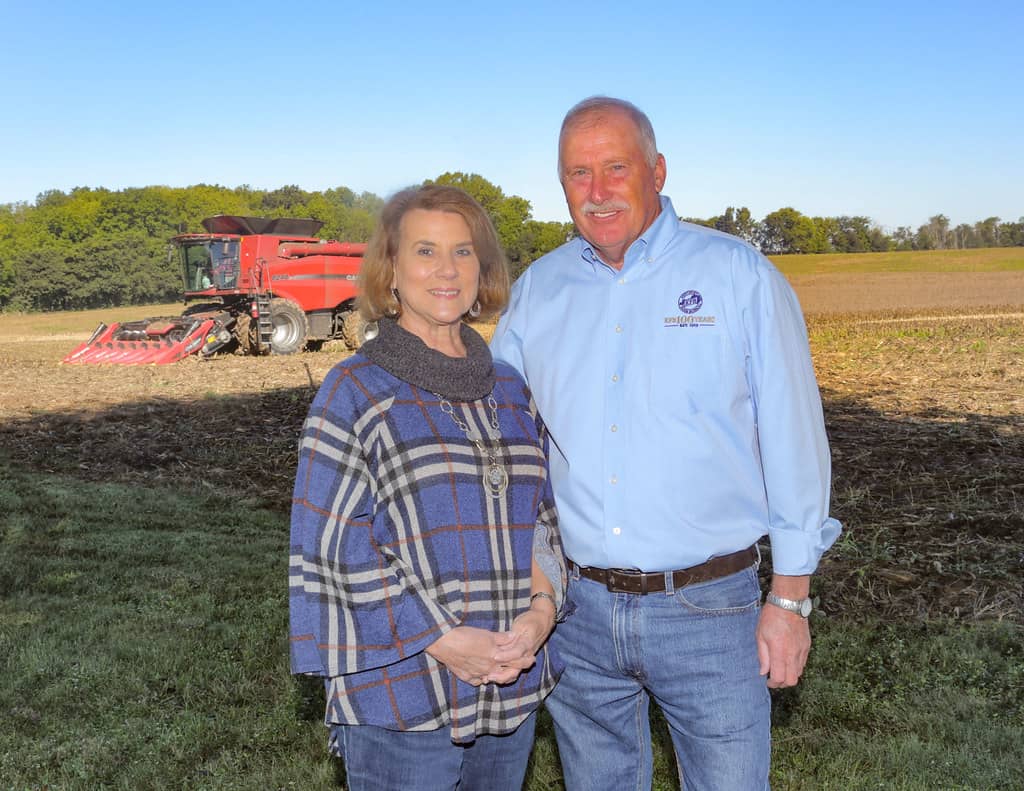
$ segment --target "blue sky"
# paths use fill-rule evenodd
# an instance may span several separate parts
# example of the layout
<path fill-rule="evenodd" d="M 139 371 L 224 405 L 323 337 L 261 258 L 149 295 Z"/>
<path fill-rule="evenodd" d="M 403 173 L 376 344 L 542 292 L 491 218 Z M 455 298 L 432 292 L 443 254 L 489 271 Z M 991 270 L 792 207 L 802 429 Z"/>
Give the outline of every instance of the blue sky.
<path fill-rule="evenodd" d="M 1024 4 L 1018 2 L 912 2 L 810 3 L 570 2 L 524 0 L 498 5 L 463 2 L 217 2 L 135 3 L 0 0 L 0 202 L 30 201 L 47 189 L 206 184 L 274 188 L 293 183 L 312 191 L 341 185 L 382 195 L 448 171 L 473 172 L 530 201 L 537 220 L 568 220 L 555 172 L 557 129 L 568 106 L 600 92 L 631 99 L 650 115 L 669 168 L 665 190 L 681 215 L 706 217 L 746 204 L 757 218 L 786 205 L 810 215 L 867 215 L 889 230 L 944 212 L 954 224 L 995 216 L 1015 221 L 1024 214 Z"/>

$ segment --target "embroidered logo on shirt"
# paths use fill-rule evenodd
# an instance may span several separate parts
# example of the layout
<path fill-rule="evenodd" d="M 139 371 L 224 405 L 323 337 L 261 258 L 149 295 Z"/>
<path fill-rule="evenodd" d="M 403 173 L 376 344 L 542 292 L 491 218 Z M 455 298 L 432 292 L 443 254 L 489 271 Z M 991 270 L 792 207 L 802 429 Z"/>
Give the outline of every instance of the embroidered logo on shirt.
<path fill-rule="evenodd" d="M 697 290 L 687 290 L 680 295 L 677 302 L 677 306 L 683 315 L 666 317 L 664 321 L 664 327 L 707 327 L 715 325 L 715 316 L 695 315 L 703 306 L 704 301 L 702 295 Z"/>
<path fill-rule="evenodd" d="M 681 312 L 685 314 L 694 314 L 703 306 L 703 298 L 699 292 L 694 290 L 687 290 L 680 295 L 678 302 L 678 306 Z"/>

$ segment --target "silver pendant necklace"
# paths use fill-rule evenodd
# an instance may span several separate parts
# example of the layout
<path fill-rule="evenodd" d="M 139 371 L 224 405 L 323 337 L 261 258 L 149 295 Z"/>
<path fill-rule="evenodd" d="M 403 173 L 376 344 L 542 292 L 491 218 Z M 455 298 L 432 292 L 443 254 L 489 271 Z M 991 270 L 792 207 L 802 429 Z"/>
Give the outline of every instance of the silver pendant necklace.
<path fill-rule="evenodd" d="M 482 477 L 485 489 L 493 498 L 500 498 L 508 488 L 508 474 L 503 464 L 501 464 L 490 446 L 484 444 L 481 438 L 473 436 L 472 430 L 462 419 L 455 414 L 453 406 L 450 401 L 437 393 L 432 393 L 439 401 L 441 411 L 449 416 L 455 424 L 466 436 L 469 441 L 483 454 L 487 456 L 487 465 Z M 497 403 L 492 394 L 487 395 L 487 405 L 490 410 L 490 425 L 498 433 L 498 441 L 502 440 L 497 414 Z"/>

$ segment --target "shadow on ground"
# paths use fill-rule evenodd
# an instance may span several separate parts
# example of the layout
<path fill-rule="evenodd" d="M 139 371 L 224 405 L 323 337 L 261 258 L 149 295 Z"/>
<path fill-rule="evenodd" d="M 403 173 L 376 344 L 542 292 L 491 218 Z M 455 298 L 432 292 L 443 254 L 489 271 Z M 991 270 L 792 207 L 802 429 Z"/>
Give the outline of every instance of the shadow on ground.
<path fill-rule="evenodd" d="M 826 390 L 823 395 L 834 464 L 833 514 L 845 524 L 844 534 L 823 561 L 812 590 L 825 614 L 855 618 L 868 611 L 874 617 L 913 619 L 936 617 L 1024 621 L 1024 445 L 1019 418 L 953 413 L 936 409 L 913 415 L 890 415 Z M 256 505 L 285 513 L 290 506 L 298 434 L 315 390 L 299 386 L 239 396 L 215 396 L 187 400 L 153 399 L 101 409 L 41 413 L 0 423 L 0 447 L 11 462 L 35 471 L 57 473 L 89 481 L 115 482 L 201 494 L 214 490 L 247 498 Z"/>

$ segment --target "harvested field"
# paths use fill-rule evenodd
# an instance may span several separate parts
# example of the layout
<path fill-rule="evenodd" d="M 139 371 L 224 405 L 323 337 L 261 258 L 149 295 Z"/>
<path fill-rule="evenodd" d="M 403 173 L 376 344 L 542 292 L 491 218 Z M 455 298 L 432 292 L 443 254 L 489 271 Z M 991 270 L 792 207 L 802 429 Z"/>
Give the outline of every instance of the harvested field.
<path fill-rule="evenodd" d="M 823 561 L 820 577 L 832 608 L 869 605 L 875 613 L 895 617 L 1007 618 L 1021 623 L 1024 603 L 1024 320 L 1017 312 L 980 318 L 919 316 L 881 322 L 860 316 L 810 318 L 809 325 L 833 452 L 835 512 L 846 528 L 842 539 Z"/>
<path fill-rule="evenodd" d="M 891 273 L 789 275 L 789 279 L 797 292 L 803 309 L 807 314 L 906 311 L 932 311 L 943 307 L 958 311 L 969 310 L 985 313 L 990 306 L 1024 309 L 1024 272 L 985 272 L 971 273 L 929 272 Z"/>
<path fill-rule="evenodd" d="M 856 618 L 861 613 L 896 618 L 1006 619 L 1024 624 L 1024 281 L 1020 273 L 973 273 L 949 277 L 889 274 L 793 276 L 808 322 L 834 457 L 834 513 L 845 525 L 844 535 L 824 560 L 814 588 L 824 613 Z M 65 314 L 33 317 L 0 317 L 0 360 L 7 375 L 0 382 L 0 452 L 15 465 L 97 481 L 118 480 L 152 487 L 229 490 L 253 503 L 282 511 L 288 509 L 298 429 L 317 385 L 344 352 L 339 345 L 292 357 L 252 358 L 231 355 L 158 367 L 62 366 L 57 362 L 96 321 L 91 315 Z"/>

